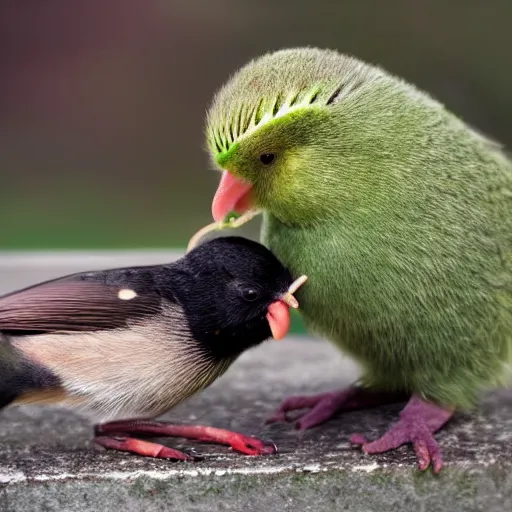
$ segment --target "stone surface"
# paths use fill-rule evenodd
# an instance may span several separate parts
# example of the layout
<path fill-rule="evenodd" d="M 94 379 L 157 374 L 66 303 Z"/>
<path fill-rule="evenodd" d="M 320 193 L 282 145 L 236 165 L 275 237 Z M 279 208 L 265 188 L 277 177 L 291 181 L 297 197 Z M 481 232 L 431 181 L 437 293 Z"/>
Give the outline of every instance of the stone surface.
<path fill-rule="evenodd" d="M 437 437 L 443 449 L 446 465 L 440 476 L 417 472 L 413 451 L 407 446 L 388 454 L 368 457 L 347 443 L 349 435 L 357 431 L 376 438 L 397 417 L 400 405 L 344 414 L 329 423 L 300 434 L 290 425 L 264 425 L 264 420 L 287 394 L 320 392 L 346 385 L 358 376 L 357 368 L 328 343 L 319 340 L 290 338 L 280 342 L 268 342 L 242 356 L 223 377 L 206 390 L 170 412 L 164 419 L 171 421 L 202 423 L 236 430 L 274 441 L 279 447 L 278 455 L 254 458 L 236 454 L 226 448 L 176 439 L 163 441 L 171 446 L 204 454 L 204 460 L 196 463 L 179 463 L 146 459 L 119 453 L 99 451 L 92 447 L 92 426 L 84 419 L 68 411 L 57 408 L 21 407 L 8 409 L 0 415 L 0 511 L 106 511 L 119 510 L 147 512 L 169 510 L 192 511 L 285 511 L 289 510 L 385 512 L 390 511 L 512 511 L 512 393 L 506 390 L 494 392 L 483 397 L 480 409 L 472 414 L 459 414 Z M 142 253 L 128 255 L 0 256 L 0 293 L 66 273 L 94 268 L 164 261 L 172 257 L 169 253 L 149 254 Z"/>

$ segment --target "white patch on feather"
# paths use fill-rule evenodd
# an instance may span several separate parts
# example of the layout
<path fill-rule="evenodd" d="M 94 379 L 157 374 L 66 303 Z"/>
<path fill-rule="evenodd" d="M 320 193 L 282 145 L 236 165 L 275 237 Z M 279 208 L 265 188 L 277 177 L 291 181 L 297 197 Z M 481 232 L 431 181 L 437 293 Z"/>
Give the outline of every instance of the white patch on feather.
<path fill-rule="evenodd" d="M 127 301 L 137 297 L 137 293 L 133 290 L 129 289 L 121 289 L 118 293 L 118 299 Z"/>

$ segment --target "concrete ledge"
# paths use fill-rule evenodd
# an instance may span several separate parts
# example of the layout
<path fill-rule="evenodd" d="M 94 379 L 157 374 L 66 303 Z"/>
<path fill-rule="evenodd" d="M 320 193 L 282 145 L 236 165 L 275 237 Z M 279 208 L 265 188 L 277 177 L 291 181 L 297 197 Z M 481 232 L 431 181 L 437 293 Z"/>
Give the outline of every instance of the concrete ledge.
<path fill-rule="evenodd" d="M 493 392 L 483 397 L 481 409 L 472 415 L 458 415 L 437 437 L 444 451 L 446 466 L 441 475 L 421 474 L 416 470 L 415 456 L 409 446 L 388 454 L 367 457 L 347 443 L 348 436 L 356 430 L 376 438 L 397 418 L 400 405 L 366 411 L 347 413 L 320 427 L 299 435 L 290 425 L 264 425 L 264 420 L 287 394 L 318 392 L 346 385 L 358 376 L 357 368 L 327 342 L 309 339 L 291 338 L 281 342 L 269 342 L 243 355 L 226 374 L 208 389 L 172 411 L 164 420 L 203 423 L 235 430 L 273 440 L 281 451 L 275 456 L 253 458 L 233 453 L 227 448 L 174 439 L 164 442 L 186 451 L 193 449 L 206 457 L 200 463 L 177 463 L 140 458 L 120 453 L 98 451 L 92 448 L 92 426 L 80 416 L 58 408 L 20 407 L 6 410 L 0 416 L 0 511 L 157 511 L 168 510 L 191 511 L 351 511 L 371 512 L 404 511 L 512 511 L 512 394 L 508 391 Z M 64 273 L 92 268 L 93 258 L 59 265 L 31 266 L 8 265 L 0 258 L 0 292 Z M 149 258 L 145 254 L 126 256 L 127 264 L 167 260 L 167 255 L 158 253 Z M 103 258 L 96 262 L 98 268 L 111 265 Z M 124 264 L 114 255 L 111 261 L 114 265 Z"/>

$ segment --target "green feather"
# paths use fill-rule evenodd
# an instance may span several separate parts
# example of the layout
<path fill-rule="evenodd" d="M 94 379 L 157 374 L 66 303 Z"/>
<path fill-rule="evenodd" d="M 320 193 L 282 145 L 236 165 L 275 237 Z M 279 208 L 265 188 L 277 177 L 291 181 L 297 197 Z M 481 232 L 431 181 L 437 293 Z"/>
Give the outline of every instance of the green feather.
<path fill-rule="evenodd" d="M 305 323 L 309 330 L 331 340 L 360 363 L 367 383 L 385 389 L 407 390 L 446 406 L 472 407 L 483 389 L 509 382 L 512 352 L 512 164 L 499 146 L 475 131 L 433 98 L 402 80 L 378 68 L 330 50 L 299 48 L 264 55 L 241 68 L 217 94 L 208 113 L 207 134 L 214 164 L 252 183 L 255 204 L 265 210 L 262 240 L 296 275 L 307 274 L 310 281 L 297 294 Z M 259 161 L 259 154 L 274 152 L 276 159 L 267 167 Z"/>

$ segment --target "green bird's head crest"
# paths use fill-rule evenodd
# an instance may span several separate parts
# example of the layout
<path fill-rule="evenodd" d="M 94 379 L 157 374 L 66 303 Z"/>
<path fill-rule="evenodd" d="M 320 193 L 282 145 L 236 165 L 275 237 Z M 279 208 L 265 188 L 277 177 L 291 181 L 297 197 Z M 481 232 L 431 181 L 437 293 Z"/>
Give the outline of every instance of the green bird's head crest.
<path fill-rule="evenodd" d="M 370 160 L 376 151 L 384 149 L 375 134 L 393 123 L 390 116 L 401 112 L 403 99 L 392 91 L 402 89 L 402 96 L 414 97 L 421 94 L 377 68 L 331 50 L 323 50 L 312 48 L 282 49 L 262 56 L 240 68 L 216 94 L 207 114 L 206 133 L 208 149 L 215 167 L 228 172 L 230 176 L 248 183 L 251 187 L 251 201 L 257 206 L 269 210 L 283 221 L 291 223 L 304 223 L 326 215 L 339 204 L 339 197 L 331 203 L 325 193 L 326 188 L 336 186 L 340 180 L 345 179 L 362 145 L 372 139 L 370 146 L 376 146 L 365 153 Z M 231 205 L 224 201 L 214 217 L 226 213 L 224 209 L 237 207 L 234 198 Z M 352 202 L 358 197 L 346 197 Z M 389 97 L 394 94 L 395 98 L 391 103 Z M 357 196 L 357 190 L 350 192 Z"/>

